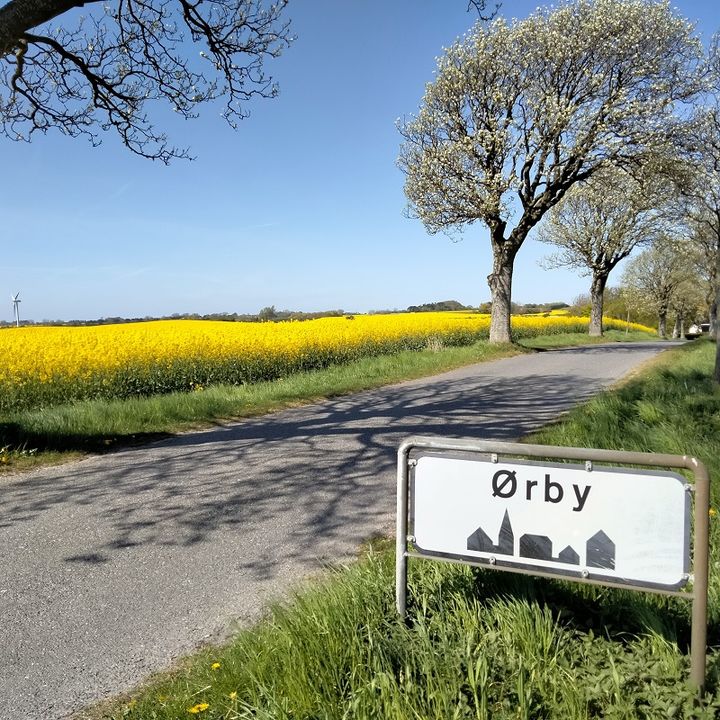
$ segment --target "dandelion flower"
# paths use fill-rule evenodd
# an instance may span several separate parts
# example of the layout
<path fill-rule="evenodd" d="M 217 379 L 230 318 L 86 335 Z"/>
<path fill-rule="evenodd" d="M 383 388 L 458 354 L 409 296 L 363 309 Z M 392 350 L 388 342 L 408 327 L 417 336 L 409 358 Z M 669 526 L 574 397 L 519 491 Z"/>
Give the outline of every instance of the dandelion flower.
<path fill-rule="evenodd" d="M 191 714 L 197 714 L 203 712 L 209 708 L 209 703 L 203 702 L 204 703 L 199 703 L 190 708 L 187 709 L 187 712 Z"/>
<path fill-rule="evenodd" d="M 212 662 L 211 669 L 213 670 L 217 670 L 221 667 L 221 663 L 219 662 L 214 662 L 213 664 Z"/>

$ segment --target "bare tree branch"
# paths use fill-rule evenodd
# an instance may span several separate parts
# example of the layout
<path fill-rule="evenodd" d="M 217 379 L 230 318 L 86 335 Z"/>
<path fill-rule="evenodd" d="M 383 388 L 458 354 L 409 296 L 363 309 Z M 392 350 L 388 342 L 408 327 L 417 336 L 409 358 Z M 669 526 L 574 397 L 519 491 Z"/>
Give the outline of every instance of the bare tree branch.
<path fill-rule="evenodd" d="M 113 129 L 132 152 L 167 163 L 174 158 L 189 158 L 187 150 L 173 146 L 149 118 L 149 110 L 158 100 L 166 103 L 184 118 L 196 117 L 198 105 L 225 98 L 224 118 L 233 127 L 248 114 L 247 102 L 255 97 L 275 97 L 278 88 L 264 70 L 265 61 L 278 56 L 292 40 L 288 23 L 280 18 L 288 0 L 268 4 L 263 0 L 116 0 L 116 5 L 97 6 L 72 29 L 47 27 L 43 33 L 29 32 L 36 18 L 43 19 L 84 3 L 42 0 L 34 15 L 27 15 L 22 33 L 17 31 L 22 3 L 35 9 L 32 0 L 14 0 L 0 10 L 0 42 L 12 35 L 12 42 L 4 40 L 6 51 L 0 61 L 0 131 L 14 140 L 28 140 L 36 133 L 54 129 L 71 136 L 85 135 L 97 145 L 100 131 Z M 197 56 L 187 55 L 187 38 L 201 47 Z M 12 4 L 14 13 L 4 12 Z"/>
<path fill-rule="evenodd" d="M 492 9 L 488 11 L 488 4 L 487 0 L 468 0 L 467 12 L 476 11 L 478 16 L 481 21 L 488 22 L 495 17 L 500 7 L 500 3 L 498 2 L 494 3 Z"/>

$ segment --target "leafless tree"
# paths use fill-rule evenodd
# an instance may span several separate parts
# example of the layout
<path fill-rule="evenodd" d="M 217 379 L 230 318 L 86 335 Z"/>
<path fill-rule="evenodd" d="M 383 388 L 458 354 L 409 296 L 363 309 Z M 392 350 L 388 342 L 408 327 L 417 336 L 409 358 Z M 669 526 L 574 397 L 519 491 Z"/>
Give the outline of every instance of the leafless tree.
<path fill-rule="evenodd" d="M 282 16 L 287 0 L 268 3 L 263 0 L 114 0 L 102 4 L 97 0 L 11 0 L 0 8 L 0 130 L 12 140 L 30 140 L 34 134 L 55 129 L 69 136 L 87 135 L 97 145 L 100 131 L 114 129 L 131 152 L 167 163 L 174 158 L 188 156 L 187 150 L 173 146 L 148 116 L 154 101 L 164 101 L 183 118 L 194 117 L 200 104 L 224 98 L 224 116 L 231 126 L 248 114 L 247 102 L 254 97 L 273 97 L 278 92 L 275 83 L 265 72 L 265 60 L 277 57 L 292 40 L 288 24 Z M 62 23 L 54 26 L 47 23 L 61 17 Z M 199 48 L 192 52 L 190 41 Z"/>

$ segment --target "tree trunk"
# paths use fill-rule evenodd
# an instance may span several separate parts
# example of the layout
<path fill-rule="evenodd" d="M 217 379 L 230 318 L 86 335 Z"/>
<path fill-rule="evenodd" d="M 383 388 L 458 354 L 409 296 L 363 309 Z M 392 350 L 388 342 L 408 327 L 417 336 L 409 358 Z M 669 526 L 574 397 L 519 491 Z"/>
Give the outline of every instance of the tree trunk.
<path fill-rule="evenodd" d="M 91 4 L 99 0 L 11 0 L 0 7 L 0 56 L 6 55 L 15 48 L 23 33 L 31 29 L 47 22 L 73 8 Z"/>
<path fill-rule="evenodd" d="M 488 277 L 488 283 L 491 293 L 492 308 L 489 341 L 493 343 L 508 343 L 512 342 L 511 329 L 511 295 L 514 260 L 517 250 L 512 249 L 501 243 L 493 242 L 493 272 Z"/>
<path fill-rule="evenodd" d="M 680 337 L 680 332 L 681 320 L 679 315 L 676 315 L 672 333 L 672 339 L 676 339 Z"/>
<path fill-rule="evenodd" d="M 666 327 L 667 321 L 667 310 L 664 309 L 659 311 L 658 328 L 658 334 L 662 339 L 667 337 Z"/>
<path fill-rule="evenodd" d="M 716 383 L 720 383 L 720 339 L 720 333 L 717 326 L 717 310 L 720 305 L 720 242 L 716 250 L 715 265 L 716 269 L 715 278 L 715 296 L 713 305 L 715 309 L 715 331 L 716 355 L 714 373 L 714 379 Z"/>
<path fill-rule="evenodd" d="M 589 328 L 589 335 L 595 337 L 602 337 L 602 323 L 604 292 L 608 275 L 603 273 L 594 273 L 591 286 L 591 308 Z"/>
<path fill-rule="evenodd" d="M 717 311 L 718 305 L 716 300 L 713 300 L 710 306 L 709 311 L 709 331 L 711 339 L 716 339 L 717 335 L 717 320 L 718 322 Z"/>

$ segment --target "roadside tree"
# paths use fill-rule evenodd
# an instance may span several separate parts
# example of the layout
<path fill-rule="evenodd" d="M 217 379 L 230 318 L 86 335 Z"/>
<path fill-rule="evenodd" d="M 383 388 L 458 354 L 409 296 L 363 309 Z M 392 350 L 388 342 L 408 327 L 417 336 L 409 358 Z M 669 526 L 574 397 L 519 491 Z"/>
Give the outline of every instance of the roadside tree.
<path fill-rule="evenodd" d="M 673 294 L 670 305 L 670 310 L 675 319 L 672 334 L 672 338 L 682 338 L 685 333 L 686 322 L 694 323 L 701 320 L 701 316 L 705 305 L 705 295 L 697 277 L 693 277 L 684 281 L 678 285 Z"/>
<path fill-rule="evenodd" d="M 667 317 L 679 289 L 685 284 L 693 280 L 693 271 L 692 246 L 686 241 L 664 235 L 657 239 L 655 244 L 630 260 L 626 266 L 623 275 L 623 286 L 627 288 L 630 297 L 641 298 L 654 310 L 658 320 L 658 336 L 667 338 Z"/>
<path fill-rule="evenodd" d="M 693 212 L 687 216 L 688 225 L 690 229 L 692 242 L 695 247 L 695 270 L 697 274 L 698 282 L 697 290 L 702 292 L 704 300 L 704 316 L 709 323 L 711 337 L 717 338 L 718 314 L 718 257 L 720 237 L 712 228 L 713 223 L 708 215 L 704 221 L 699 214 Z"/>
<path fill-rule="evenodd" d="M 713 337 L 717 335 L 718 313 L 718 304 L 720 300 L 720 285 L 718 281 L 720 266 L 720 107 L 706 106 L 698 110 L 690 129 L 691 152 L 680 167 L 677 183 L 680 194 L 678 213 L 682 220 L 689 227 L 692 239 L 697 251 L 696 256 L 698 270 L 706 290 L 709 320 Z"/>
<path fill-rule="evenodd" d="M 610 164 L 627 164 L 657 145 L 673 140 L 678 126 L 677 105 L 694 99 L 700 88 L 698 69 L 703 51 L 689 24 L 666 4 L 632 0 L 579 0 L 550 9 L 539 9 L 525 20 L 496 20 L 489 25 L 477 24 L 439 58 L 436 78 L 427 87 L 418 115 L 398 125 L 403 138 L 398 164 L 406 175 L 405 190 L 411 214 L 420 218 L 429 232 L 460 230 L 477 221 L 488 227 L 494 262 L 488 280 L 492 299 L 491 342 L 511 341 L 510 308 L 514 259 L 530 231 L 576 182 L 587 180 L 599 169 Z"/>
<path fill-rule="evenodd" d="M 629 323 L 633 322 L 649 326 L 654 324 L 656 319 L 653 312 L 649 312 L 643 303 L 629 292 L 627 288 L 618 285 L 606 287 L 603 302 L 603 316 L 624 320 Z M 588 294 L 588 309 L 587 313 L 589 316 L 590 303 Z"/>
<path fill-rule="evenodd" d="M 97 145 L 100 131 L 112 129 L 133 153 L 167 163 L 173 158 L 188 157 L 187 150 L 171 145 L 164 133 L 156 128 L 147 113 L 157 100 L 165 103 L 183 118 L 195 117 L 200 104 L 224 98 L 224 117 L 232 127 L 248 114 L 247 102 L 256 96 L 271 97 L 277 94 L 276 84 L 265 72 L 265 60 L 277 57 L 292 40 L 288 23 L 281 18 L 288 0 L 116 0 L 105 4 L 97 0 L 10 0 L 0 8 L 0 131 L 13 140 L 30 140 L 34 134 L 55 129 L 71 137 L 84 135 Z M 45 24 L 81 6 L 88 14 L 69 13 L 66 23 L 52 27 Z M 189 40 L 201 48 L 191 53 Z"/>
<path fill-rule="evenodd" d="M 543 266 L 547 268 L 569 267 L 591 277 L 590 297 L 591 301 L 589 332 L 590 336 L 601 336 L 604 294 L 609 276 L 618 263 L 630 255 L 637 246 L 650 243 L 662 230 L 663 221 L 661 210 L 663 204 L 662 181 L 649 174 L 640 180 L 621 169 L 608 167 L 595 173 L 588 181 L 576 184 L 557 205 L 550 209 L 539 228 L 538 240 L 558 247 L 558 251 L 543 260 Z"/>
<path fill-rule="evenodd" d="M 705 288 L 711 334 L 717 343 L 714 373 L 714 381 L 720 384 L 720 334 L 718 330 L 718 308 L 720 304 L 720 35 L 716 35 L 712 40 L 708 54 L 707 73 L 711 83 L 711 92 L 706 94 L 689 127 L 688 140 L 686 147 L 685 162 L 678 166 L 678 188 L 682 197 L 681 212 L 692 233 L 693 241 L 698 251 L 698 269 L 700 281 Z"/>

